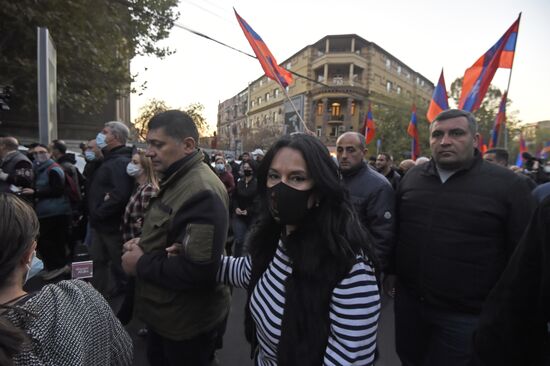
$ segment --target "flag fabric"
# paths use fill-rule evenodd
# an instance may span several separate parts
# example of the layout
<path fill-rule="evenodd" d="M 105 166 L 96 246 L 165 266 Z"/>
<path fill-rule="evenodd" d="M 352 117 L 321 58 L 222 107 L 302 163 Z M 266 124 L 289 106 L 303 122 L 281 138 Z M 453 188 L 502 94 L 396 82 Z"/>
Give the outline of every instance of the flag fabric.
<path fill-rule="evenodd" d="M 280 84 L 282 87 L 286 87 L 292 83 L 293 79 L 291 73 L 278 65 L 274 57 L 262 39 L 238 13 L 234 9 L 239 24 L 252 48 L 264 71 L 266 76 Z"/>
<path fill-rule="evenodd" d="M 364 124 L 365 136 L 365 140 L 367 144 L 369 144 L 375 136 L 376 129 L 375 122 L 374 123 L 371 107 L 371 103 L 369 103 L 368 108 L 367 116 L 366 116 Z"/>
<path fill-rule="evenodd" d="M 499 107 L 498 113 L 497 113 L 491 134 L 489 144 L 489 148 L 497 147 L 498 143 L 498 139 L 501 128 L 503 128 L 505 123 L 506 106 L 507 96 L 507 91 L 503 93 Z"/>
<path fill-rule="evenodd" d="M 449 109 L 448 101 L 448 97 L 445 84 L 443 69 L 442 69 L 437 86 L 434 90 L 429 106 L 427 113 L 427 117 L 429 124 L 433 121 L 438 114 L 445 110 Z"/>
<path fill-rule="evenodd" d="M 459 109 L 472 112 L 476 111 L 480 107 L 481 103 L 498 68 L 512 68 L 521 15 L 518 18 L 499 40 L 469 68 L 465 72 L 463 80 L 462 91 L 459 102 Z"/>
<path fill-rule="evenodd" d="M 478 148 L 483 156 L 486 152 L 487 152 L 488 148 L 487 144 L 484 143 L 483 135 L 481 134 L 479 134 Z"/>
<path fill-rule="evenodd" d="M 545 142 L 543 148 L 542 146 L 540 157 L 543 159 L 547 159 L 547 158 L 550 154 L 550 141 L 546 141 L 548 142 Z"/>
<path fill-rule="evenodd" d="M 519 150 L 518 155 L 516 160 L 516 164 L 518 167 L 522 167 L 523 165 L 523 159 L 522 154 L 525 152 L 527 152 L 526 143 L 523 136 L 522 132 L 520 132 L 519 143 Z"/>
<path fill-rule="evenodd" d="M 417 125 L 416 107 L 413 103 L 411 118 L 408 126 L 407 133 L 412 137 L 411 146 L 411 159 L 415 161 L 420 155 L 420 150 L 418 130 Z"/>

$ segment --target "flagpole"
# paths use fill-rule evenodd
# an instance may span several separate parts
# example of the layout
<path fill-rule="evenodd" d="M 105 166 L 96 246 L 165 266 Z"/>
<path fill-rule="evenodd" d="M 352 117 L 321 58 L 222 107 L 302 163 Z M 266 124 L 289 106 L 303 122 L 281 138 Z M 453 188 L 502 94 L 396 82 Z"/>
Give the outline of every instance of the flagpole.
<path fill-rule="evenodd" d="M 304 129 L 304 132 L 312 134 L 312 132 L 307 126 L 305 122 L 292 101 L 285 88 L 279 83 L 279 87 L 281 88 L 287 99 L 291 105 L 292 108 L 296 114 L 303 125 Z"/>
<path fill-rule="evenodd" d="M 506 115 L 505 113 L 504 120 L 504 126 L 503 130 L 504 136 L 504 147 L 507 151 L 508 147 L 508 135 L 507 131 L 508 131 L 506 120 Z M 515 54 L 514 55 L 514 59 L 512 60 L 512 64 L 510 68 L 508 83 L 506 91 L 507 93 L 510 89 L 510 86 L 512 73 L 513 69 L 513 62 L 515 59 Z M 518 25 L 517 35 L 519 36 L 519 29 L 521 22 L 521 18 L 522 12 L 520 12 L 518 18 L 519 18 Z M 514 48 L 514 53 L 515 53 L 515 49 Z M 517 44 L 517 39 L 516 42 Z"/>

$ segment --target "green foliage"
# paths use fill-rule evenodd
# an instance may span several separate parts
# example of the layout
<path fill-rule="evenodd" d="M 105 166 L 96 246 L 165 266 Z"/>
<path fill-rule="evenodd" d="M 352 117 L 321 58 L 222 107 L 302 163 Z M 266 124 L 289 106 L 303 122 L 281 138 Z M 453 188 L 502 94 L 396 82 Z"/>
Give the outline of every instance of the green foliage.
<path fill-rule="evenodd" d="M 36 50 L 37 46 L 36 35 L 38 26 L 48 28 L 57 50 L 58 105 L 62 108 L 69 108 L 81 113 L 90 113 L 99 112 L 106 102 L 108 97 L 129 92 L 128 87 L 133 79 L 129 70 L 129 60 L 136 55 L 152 55 L 163 57 L 170 53 L 169 49 L 157 47 L 155 43 L 167 37 L 177 15 L 174 10 L 178 0 L 76 0 L 54 1 L 19 0 L 1 2 L 0 11 L 0 85 L 9 85 L 14 88 L 13 107 L 31 111 L 36 106 Z"/>
<path fill-rule="evenodd" d="M 140 108 L 139 115 L 133 122 L 135 133 L 138 139 L 144 141 L 147 134 L 147 124 L 152 117 L 157 114 L 174 108 L 169 107 L 164 101 L 155 99 L 150 99 L 147 104 Z M 181 110 L 189 114 L 195 123 L 201 136 L 204 136 L 208 131 L 208 124 L 204 115 L 204 106 L 200 103 L 192 103 L 183 109 L 179 108 Z"/>
<path fill-rule="evenodd" d="M 376 142 L 377 138 L 381 140 L 381 147 L 380 152 L 386 152 L 392 154 L 396 163 L 411 156 L 411 144 L 412 138 L 408 135 L 407 130 L 412 113 L 412 101 L 403 99 L 396 99 L 388 100 L 382 99 L 379 101 L 373 101 L 372 108 L 373 116 L 376 126 L 376 134 L 375 139 L 368 145 L 369 155 L 375 155 L 377 150 Z M 426 116 L 427 109 L 422 104 L 417 104 L 417 127 L 419 131 L 419 135 L 421 155 L 426 156 L 430 156 L 429 147 L 429 125 Z"/>

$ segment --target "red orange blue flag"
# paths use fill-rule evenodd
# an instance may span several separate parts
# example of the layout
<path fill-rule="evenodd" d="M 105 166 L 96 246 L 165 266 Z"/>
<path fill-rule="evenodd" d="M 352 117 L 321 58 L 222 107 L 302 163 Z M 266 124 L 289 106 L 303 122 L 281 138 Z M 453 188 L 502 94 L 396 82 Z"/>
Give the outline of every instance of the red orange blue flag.
<path fill-rule="evenodd" d="M 412 137 L 411 146 L 411 159 L 415 161 L 420 155 L 420 151 L 419 138 L 417 124 L 416 106 L 413 103 L 411 118 L 408 126 L 407 133 Z"/>
<path fill-rule="evenodd" d="M 292 83 L 293 79 L 291 73 L 277 64 L 276 60 L 262 39 L 238 13 L 234 9 L 235 14 L 240 26 L 244 33 L 262 67 L 267 77 L 279 83 L 282 87 L 286 87 Z"/>
<path fill-rule="evenodd" d="M 507 92 L 504 92 L 502 96 L 497 115 L 496 115 L 489 143 L 489 148 L 493 148 L 497 146 L 498 142 L 498 139 L 501 128 L 503 128 L 505 123 L 506 106 L 507 96 Z"/>
<path fill-rule="evenodd" d="M 449 109 L 448 101 L 448 97 L 445 84 L 443 69 L 442 69 L 437 86 L 434 90 L 427 113 L 427 119 L 430 124 L 438 114 L 445 110 Z"/>
<path fill-rule="evenodd" d="M 499 40 L 469 68 L 465 72 L 463 80 L 462 92 L 459 101 L 459 108 L 468 111 L 473 112 L 480 108 L 481 103 L 498 68 L 512 68 L 521 15 L 518 18 Z"/>
<path fill-rule="evenodd" d="M 518 155 L 516 161 L 516 165 L 520 167 L 524 166 L 523 165 L 523 159 L 522 154 L 527 151 L 526 143 L 523 136 L 522 132 L 520 132 L 519 143 L 519 150 Z"/>
<path fill-rule="evenodd" d="M 376 129 L 375 122 L 374 123 L 371 107 L 371 103 L 369 103 L 368 108 L 367 116 L 366 116 L 364 124 L 365 136 L 365 140 L 367 144 L 369 144 L 375 136 Z"/>

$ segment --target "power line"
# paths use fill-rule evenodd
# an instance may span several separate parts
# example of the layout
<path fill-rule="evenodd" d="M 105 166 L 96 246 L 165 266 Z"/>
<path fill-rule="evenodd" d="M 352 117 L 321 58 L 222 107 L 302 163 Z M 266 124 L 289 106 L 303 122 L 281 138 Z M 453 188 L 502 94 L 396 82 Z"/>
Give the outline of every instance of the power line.
<path fill-rule="evenodd" d="M 191 33 L 209 40 L 240 53 L 252 58 L 257 59 L 255 55 L 250 54 L 235 47 L 229 45 L 213 38 L 203 33 L 197 31 L 178 23 L 174 22 L 174 26 L 178 27 Z M 296 76 L 315 83 L 321 85 L 325 87 L 329 87 L 329 85 L 323 83 L 308 77 L 287 69 L 283 67 L 287 71 Z"/>

